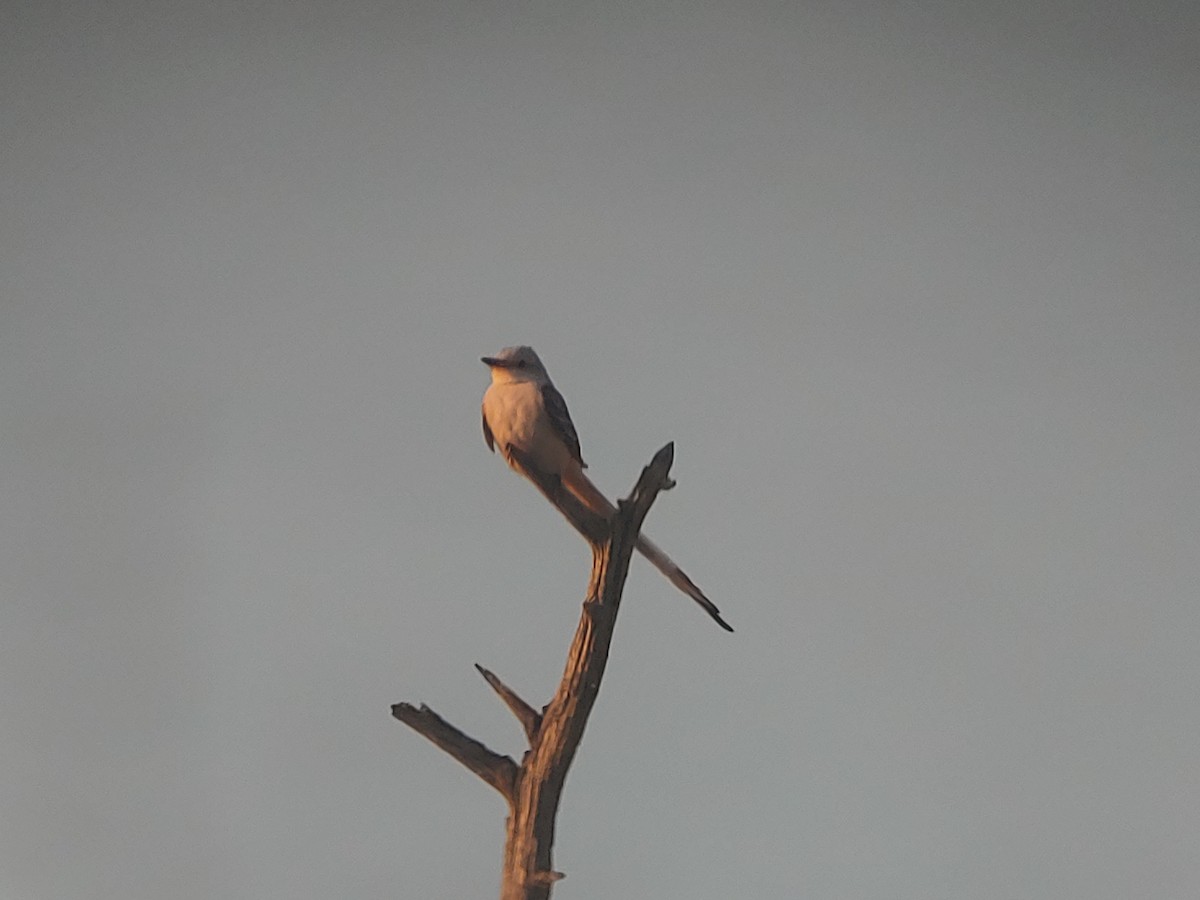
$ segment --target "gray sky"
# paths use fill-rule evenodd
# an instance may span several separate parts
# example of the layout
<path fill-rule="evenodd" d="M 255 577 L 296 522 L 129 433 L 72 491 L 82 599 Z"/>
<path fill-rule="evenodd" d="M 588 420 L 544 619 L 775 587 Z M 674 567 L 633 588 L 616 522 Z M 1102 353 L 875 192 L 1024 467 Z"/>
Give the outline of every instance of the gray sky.
<path fill-rule="evenodd" d="M 499 796 L 388 715 L 393 701 L 423 701 L 490 746 L 520 757 L 522 734 L 471 667 L 479 661 L 539 704 L 555 687 L 588 575 L 588 550 L 536 492 L 485 451 L 478 423 L 486 353 L 517 342 L 536 346 L 570 404 L 594 478 L 611 493 L 625 492 L 658 446 L 675 439 L 677 490 L 659 499 L 646 528 L 712 596 L 738 631 L 727 636 L 645 564 L 634 565 L 603 691 L 565 792 L 556 847 L 557 898 L 1188 898 L 1200 895 L 1200 482 L 1200 18 L 1193 3 L 1021 3 L 41 3 L 10 6 L 0 41 L 0 498 L 0 894 L 11 900 L 486 897 L 496 894 L 504 812 Z"/>

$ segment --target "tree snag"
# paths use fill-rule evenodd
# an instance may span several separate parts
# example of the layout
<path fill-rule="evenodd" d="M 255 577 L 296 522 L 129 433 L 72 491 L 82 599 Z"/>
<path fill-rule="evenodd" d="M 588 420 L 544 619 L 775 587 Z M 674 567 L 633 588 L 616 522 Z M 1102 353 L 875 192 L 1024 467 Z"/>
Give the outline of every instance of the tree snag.
<path fill-rule="evenodd" d="M 673 443 L 661 448 L 642 473 L 629 498 L 620 502 L 611 522 L 587 510 L 554 479 L 532 469 L 515 449 L 510 449 L 523 471 L 590 543 L 594 555 L 591 580 L 560 685 L 551 701 L 540 714 L 486 668 L 475 666 L 518 719 L 531 745 L 520 764 L 485 747 L 439 717 L 426 705 L 394 704 L 391 714 L 430 740 L 501 793 L 509 808 L 500 900 L 549 900 L 552 884 L 564 876 L 552 868 L 551 854 L 556 816 L 563 786 L 600 688 L 628 568 L 642 524 L 659 491 L 675 486 L 668 476 L 673 460 Z"/>

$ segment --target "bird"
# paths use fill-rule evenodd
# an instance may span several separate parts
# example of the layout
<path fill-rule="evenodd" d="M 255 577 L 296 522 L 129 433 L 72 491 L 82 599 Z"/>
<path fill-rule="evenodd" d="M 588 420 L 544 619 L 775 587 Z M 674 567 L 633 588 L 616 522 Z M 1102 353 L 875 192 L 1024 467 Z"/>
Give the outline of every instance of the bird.
<path fill-rule="evenodd" d="M 497 447 L 511 468 L 525 475 L 522 465 L 513 456 L 512 449 L 519 451 L 525 464 L 534 466 L 541 473 L 557 477 L 562 485 L 589 510 L 606 519 L 615 514 L 615 507 L 585 474 L 579 439 L 564 399 L 553 383 L 544 365 L 531 346 L 504 347 L 496 356 L 485 356 L 480 359 L 490 370 L 491 382 L 484 395 L 482 405 L 482 426 L 486 446 L 495 453 Z M 644 535 L 639 535 L 635 548 L 676 587 L 693 600 L 723 629 L 732 633 L 733 628 L 723 619 L 718 609 L 670 557 Z"/>

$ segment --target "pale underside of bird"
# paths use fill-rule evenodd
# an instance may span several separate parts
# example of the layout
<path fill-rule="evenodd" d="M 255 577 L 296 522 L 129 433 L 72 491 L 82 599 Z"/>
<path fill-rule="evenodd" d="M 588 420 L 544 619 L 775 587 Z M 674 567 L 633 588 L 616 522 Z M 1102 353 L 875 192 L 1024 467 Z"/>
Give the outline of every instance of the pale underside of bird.
<path fill-rule="evenodd" d="M 577 434 L 562 396 L 555 387 L 540 359 L 530 346 L 507 347 L 495 356 L 481 358 L 491 371 L 492 381 L 483 398 L 482 419 L 484 438 L 490 450 L 498 448 L 514 471 L 522 472 L 509 449 L 519 450 L 526 462 L 544 474 L 557 477 L 565 488 L 591 511 L 605 518 L 611 517 L 616 509 L 586 475 Z M 680 590 L 695 601 L 725 630 L 734 631 L 721 616 L 718 609 L 670 557 L 642 534 L 635 548 Z"/>

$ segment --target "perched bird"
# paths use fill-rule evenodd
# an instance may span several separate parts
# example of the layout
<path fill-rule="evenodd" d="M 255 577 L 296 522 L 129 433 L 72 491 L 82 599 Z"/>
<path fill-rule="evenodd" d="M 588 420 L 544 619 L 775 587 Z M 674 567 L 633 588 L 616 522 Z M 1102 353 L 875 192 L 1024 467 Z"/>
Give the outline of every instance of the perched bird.
<path fill-rule="evenodd" d="M 540 472 L 557 477 L 565 488 L 591 511 L 607 519 L 614 514 L 615 508 L 585 474 L 579 439 L 565 403 L 535 351 L 527 346 L 504 348 L 497 356 L 481 358 L 491 371 L 492 382 L 485 393 L 482 405 L 483 434 L 488 448 L 494 451 L 497 446 L 511 467 L 524 474 L 508 449 L 515 448 Z M 734 630 L 721 616 L 718 609 L 667 554 L 641 534 L 635 548 L 679 589 L 693 599 L 726 631 Z"/>

